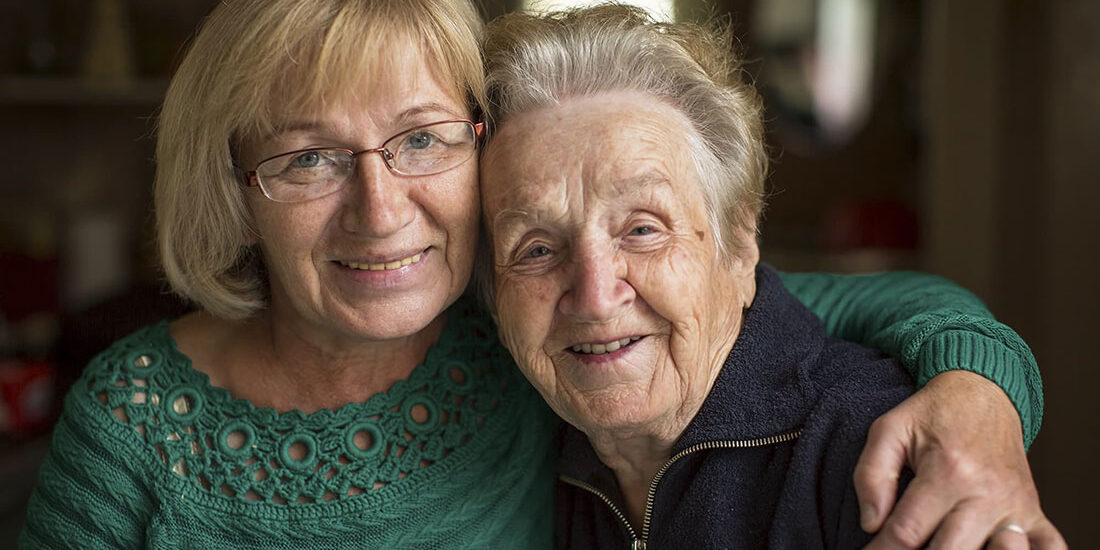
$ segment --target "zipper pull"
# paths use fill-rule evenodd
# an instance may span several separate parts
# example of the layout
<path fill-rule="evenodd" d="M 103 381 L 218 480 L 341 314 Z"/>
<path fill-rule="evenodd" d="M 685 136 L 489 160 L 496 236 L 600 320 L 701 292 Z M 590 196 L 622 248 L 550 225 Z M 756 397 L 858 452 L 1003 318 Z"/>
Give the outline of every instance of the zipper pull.
<path fill-rule="evenodd" d="M 643 540 L 635 538 L 630 546 L 631 550 L 646 550 L 646 542 Z"/>

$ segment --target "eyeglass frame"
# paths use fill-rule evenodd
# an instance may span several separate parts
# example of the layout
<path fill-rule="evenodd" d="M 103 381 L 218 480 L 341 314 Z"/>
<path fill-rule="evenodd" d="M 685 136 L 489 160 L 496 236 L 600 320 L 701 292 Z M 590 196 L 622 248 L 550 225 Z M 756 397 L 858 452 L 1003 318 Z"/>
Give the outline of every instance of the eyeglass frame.
<path fill-rule="evenodd" d="M 402 177 L 418 177 L 436 175 L 456 168 L 465 162 L 438 171 L 421 174 L 405 174 L 394 167 L 395 155 L 384 146 L 393 139 L 420 129 L 441 124 L 461 122 L 471 125 L 474 129 L 475 145 L 475 152 L 477 147 L 477 142 L 484 136 L 485 122 L 476 122 L 466 119 L 448 119 L 414 126 L 403 130 L 385 139 L 382 146 L 363 150 L 357 152 L 343 147 L 313 147 L 280 153 L 257 162 L 256 169 L 244 171 L 245 183 L 246 187 L 259 187 L 265 198 L 277 202 L 291 203 L 304 201 L 277 201 L 269 196 L 260 182 L 258 171 L 259 166 L 269 161 L 283 156 L 318 151 L 343 151 L 349 153 L 354 161 L 357 156 L 369 153 L 377 153 L 382 156 L 383 162 L 389 172 Z M 332 192 L 305 200 L 311 200 L 321 198 L 336 192 L 341 187 L 336 187 Z"/>

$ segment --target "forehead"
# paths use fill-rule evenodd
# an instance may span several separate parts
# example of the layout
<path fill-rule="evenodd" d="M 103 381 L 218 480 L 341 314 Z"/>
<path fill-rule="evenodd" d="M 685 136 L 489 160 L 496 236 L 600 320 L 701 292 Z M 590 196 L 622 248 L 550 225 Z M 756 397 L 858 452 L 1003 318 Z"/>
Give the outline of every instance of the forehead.
<path fill-rule="evenodd" d="M 376 62 L 365 66 L 357 73 L 349 73 L 309 101 L 302 103 L 298 109 L 288 104 L 287 116 L 294 118 L 302 115 L 356 107 L 367 106 L 375 110 L 388 111 L 408 104 L 429 102 L 449 105 L 454 110 L 460 110 L 462 116 L 466 116 L 464 96 L 458 85 L 433 61 L 418 48 L 414 42 L 403 44 L 390 44 L 374 55 L 378 58 Z"/>
<path fill-rule="evenodd" d="M 273 84 L 266 97 L 252 108 L 253 124 L 239 130 L 238 135 L 246 141 L 261 140 L 290 128 L 330 116 L 334 113 L 348 114 L 368 108 L 375 113 L 393 113 L 415 103 L 431 103 L 445 106 L 458 117 L 469 117 L 464 89 L 450 73 L 444 70 L 435 58 L 427 53 L 417 40 L 406 35 L 397 35 L 377 49 L 357 56 L 361 61 L 340 67 L 333 65 L 337 59 L 330 59 L 328 63 L 295 63 Z"/>
<path fill-rule="evenodd" d="M 639 188 L 639 184 L 665 183 L 675 192 L 697 187 L 697 178 L 690 155 L 691 126 L 685 117 L 653 95 L 634 92 L 615 92 L 565 100 L 556 105 L 512 116 L 501 125 L 482 158 L 483 197 L 487 211 L 558 199 L 565 200 L 578 195 L 620 195 Z"/>

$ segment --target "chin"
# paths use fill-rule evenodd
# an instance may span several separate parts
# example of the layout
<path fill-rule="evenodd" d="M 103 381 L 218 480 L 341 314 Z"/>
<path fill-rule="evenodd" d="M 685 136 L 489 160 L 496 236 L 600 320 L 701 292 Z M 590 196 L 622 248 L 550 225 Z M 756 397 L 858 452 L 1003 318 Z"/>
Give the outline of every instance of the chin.
<path fill-rule="evenodd" d="M 626 390 L 607 390 L 588 396 L 579 415 L 571 415 L 572 418 L 580 420 L 578 428 L 587 432 L 591 430 L 610 431 L 637 430 L 653 424 L 660 416 L 660 412 L 656 410 L 647 391 L 639 388 L 630 388 Z"/>
<path fill-rule="evenodd" d="M 351 309 L 348 321 L 348 330 L 363 340 L 374 341 L 393 340 L 412 336 L 424 330 L 446 310 L 446 306 L 440 308 L 428 303 L 423 302 L 407 307 L 401 303 L 372 304 Z"/>

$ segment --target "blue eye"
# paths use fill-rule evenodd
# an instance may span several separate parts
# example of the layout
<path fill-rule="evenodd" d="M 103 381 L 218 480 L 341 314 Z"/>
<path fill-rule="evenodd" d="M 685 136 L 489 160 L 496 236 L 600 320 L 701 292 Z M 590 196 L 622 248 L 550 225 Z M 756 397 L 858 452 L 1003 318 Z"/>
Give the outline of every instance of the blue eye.
<path fill-rule="evenodd" d="M 637 236 L 643 236 L 651 234 L 655 231 L 653 227 L 647 226 L 640 226 L 631 230 L 629 234 Z"/>
<path fill-rule="evenodd" d="M 539 258 L 548 255 L 552 252 L 548 247 L 540 245 L 532 248 L 526 253 L 525 258 Z"/>
<path fill-rule="evenodd" d="M 305 168 L 310 168 L 318 166 L 321 160 L 321 154 L 315 151 L 311 151 L 302 154 L 294 158 L 291 163 L 294 167 Z"/>
<path fill-rule="evenodd" d="M 422 131 L 409 134 L 406 139 L 405 144 L 408 148 L 415 149 L 426 149 L 432 146 L 438 139 L 435 135 L 429 132 Z"/>

